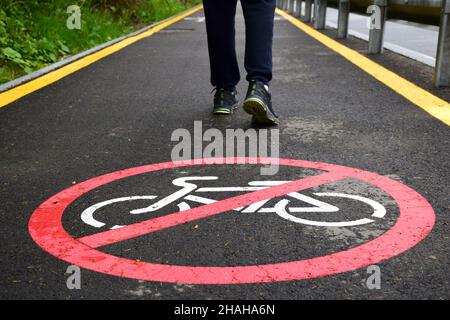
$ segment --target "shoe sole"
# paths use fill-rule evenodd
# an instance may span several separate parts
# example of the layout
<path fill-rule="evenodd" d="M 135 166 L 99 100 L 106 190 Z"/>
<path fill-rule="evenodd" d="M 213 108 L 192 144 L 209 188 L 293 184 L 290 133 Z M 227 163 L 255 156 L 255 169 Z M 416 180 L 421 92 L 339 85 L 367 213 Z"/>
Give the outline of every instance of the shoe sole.
<path fill-rule="evenodd" d="M 213 112 L 214 115 L 229 115 L 233 114 L 235 109 L 239 106 L 239 103 L 237 103 L 230 108 L 232 109 L 222 108 L 214 109 Z"/>
<path fill-rule="evenodd" d="M 279 125 L 279 120 L 269 115 L 269 110 L 265 103 L 259 99 L 255 98 L 250 98 L 244 101 L 243 107 L 244 111 L 249 114 L 253 116 L 251 121 L 256 124 L 267 125 Z"/>

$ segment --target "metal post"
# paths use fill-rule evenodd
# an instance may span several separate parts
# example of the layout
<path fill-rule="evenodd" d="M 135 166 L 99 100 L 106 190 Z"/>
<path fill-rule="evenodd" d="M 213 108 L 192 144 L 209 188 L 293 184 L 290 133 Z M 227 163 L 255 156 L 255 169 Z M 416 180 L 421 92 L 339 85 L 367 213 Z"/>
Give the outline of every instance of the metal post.
<path fill-rule="evenodd" d="M 304 19 L 302 19 L 306 22 L 310 22 L 311 20 L 312 10 L 312 6 L 313 0 L 305 0 L 305 8 Z"/>
<path fill-rule="evenodd" d="M 437 53 L 436 58 L 435 73 L 434 82 L 436 87 L 450 86 L 450 17 L 450 0 L 443 0 L 441 11 L 441 18 L 439 34 Z"/>
<path fill-rule="evenodd" d="M 289 7 L 288 12 L 291 14 L 295 13 L 294 12 L 294 1 L 296 0 L 289 0 Z"/>
<path fill-rule="evenodd" d="M 369 34 L 369 45 L 368 54 L 379 54 L 383 52 L 383 42 L 387 9 L 387 0 L 374 0 L 372 5 L 367 9 L 367 13 L 372 13 Z"/>
<path fill-rule="evenodd" d="M 302 9 L 302 0 L 296 0 L 296 6 L 294 14 L 295 17 L 299 18 L 301 17 Z"/>
<path fill-rule="evenodd" d="M 292 16 L 294 14 L 295 6 L 295 1 L 297 0 L 290 0 L 290 5 L 289 12 Z"/>
<path fill-rule="evenodd" d="M 317 5 L 317 9 L 315 9 L 316 13 L 316 17 L 314 23 L 314 28 L 319 30 L 324 29 L 325 29 L 326 15 L 327 4 L 327 0 L 318 0 L 316 1 Z"/>
<path fill-rule="evenodd" d="M 283 11 L 287 11 L 288 7 L 288 4 L 289 0 L 284 0 L 283 3 Z"/>
<path fill-rule="evenodd" d="M 338 24 L 337 34 L 337 38 L 344 39 L 348 37 L 348 25 L 349 19 L 350 5 L 350 1 L 348 0 L 339 0 Z"/>
<path fill-rule="evenodd" d="M 311 20 L 311 24 L 312 22 L 314 26 L 314 23 L 317 17 L 318 0 L 313 0 L 312 9 Z"/>

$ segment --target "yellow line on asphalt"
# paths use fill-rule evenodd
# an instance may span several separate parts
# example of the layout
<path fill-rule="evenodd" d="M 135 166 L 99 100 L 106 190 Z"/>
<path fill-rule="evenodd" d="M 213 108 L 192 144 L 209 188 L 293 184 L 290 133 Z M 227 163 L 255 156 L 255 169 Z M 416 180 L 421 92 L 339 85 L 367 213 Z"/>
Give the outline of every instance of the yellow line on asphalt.
<path fill-rule="evenodd" d="M 348 60 L 405 98 L 421 108 L 434 117 L 440 120 L 450 127 L 450 104 L 446 101 L 437 97 L 429 92 L 376 63 L 363 55 L 345 46 L 316 30 L 281 10 L 277 8 L 277 13 L 298 28 L 327 47 L 334 51 Z"/>
<path fill-rule="evenodd" d="M 26 83 L 13 88 L 0 94 L 0 108 L 5 106 L 28 94 L 40 89 L 95 62 L 124 48 L 137 41 L 150 36 L 157 32 L 186 17 L 202 9 L 202 5 L 198 5 L 174 17 L 155 26 L 144 32 L 123 40 L 89 55 L 64 66 L 58 69 Z"/>

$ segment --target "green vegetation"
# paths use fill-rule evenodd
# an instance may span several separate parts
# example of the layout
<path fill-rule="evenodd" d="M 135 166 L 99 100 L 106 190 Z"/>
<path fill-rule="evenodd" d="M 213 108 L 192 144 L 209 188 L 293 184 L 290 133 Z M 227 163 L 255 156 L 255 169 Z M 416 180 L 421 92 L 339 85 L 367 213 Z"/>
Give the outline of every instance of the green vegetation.
<path fill-rule="evenodd" d="M 141 27 L 166 18 L 201 2 L 201 0 L 0 0 L 0 83 L 6 82 L 55 62 L 61 59 L 131 32 Z M 67 29 L 66 22 L 69 16 L 66 9 L 71 5 L 78 5 L 81 10 L 81 29 Z"/>

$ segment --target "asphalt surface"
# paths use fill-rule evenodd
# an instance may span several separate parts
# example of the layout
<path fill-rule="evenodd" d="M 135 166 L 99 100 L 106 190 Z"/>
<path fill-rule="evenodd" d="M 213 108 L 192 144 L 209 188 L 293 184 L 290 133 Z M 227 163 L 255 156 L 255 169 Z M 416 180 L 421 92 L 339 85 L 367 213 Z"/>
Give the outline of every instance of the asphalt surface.
<path fill-rule="evenodd" d="M 252 128 L 249 117 L 240 109 L 231 117 L 216 117 L 210 114 L 212 100 L 204 21 L 200 12 L 29 95 L 0 110 L 0 193 L 1 275 L 0 298 L 61 299 L 321 299 L 448 299 L 450 295 L 450 273 L 448 210 L 450 131 L 446 126 L 281 18 L 277 18 L 274 45 L 274 79 L 271 86 L 274 105 L 282 118 L 280 128 L 280 157 L 323 162 L 357 168 L 387 176 L 409 186 L 427 199 L 435 211 L 436 223 L 430 235 L 410 250 L 377 265 L 381 268 L 381 290 L 369 290 L 365 285 L 368 275 L 365 268 L 315 279 L 268 283 L 221 285 L 194 285 L 134 280 L 81 269 L 81 290 L 67 290 L 65 272 L 69 264 L 45 252 L 29 237 L 28 224 L 31 214 L 47 198 L 72 185 L 103 174 L 137 166 L 170 161 L 172 147 L 171 134 L 177 127 L 192 130 L 195 120 L 202 120 L 204 129 Z M 100 248 L 103 252 L 140 261 L 192 266 L 241 266 L 301 260 L 341 251 L 374 239 L 393 226 L 400 213 L 394 200 L 383 191 L 361 181 L 345 180 L 303 191 L 312 197 L 314 192 L 339 192 L 364 196 L 376 201 L 387 209 L 386 217 L 374 223 L 357 227 L 332 228 L 307 226 L 286 220 L 272 213 L 244 213 L 228 212 Z M 96 214 L 106 225 L 99 229 L 85 224 L 80 218 L 81 211 L 92 205 L 113 198 L 138 195 L 166 196 L 178 190 L 171 182 L 177 177 L 214 175 L 220 178 L 204 186 L 243 186 L 253 180 L 269 180 L 259 175 L 259 167 L 252 165 L 225 165 L 173 169 L 144 174 L 116 181 L 87 193 L 70 204 L 61 221 L 69 234 L 79 237 L 107 230 L 112 226 L 139 222 L 156 216 L 123 214 L 136 206 L 130 203 L 115 205 Z M 376 60 L 426 88 L 432 69 L 389 52 Z M 358 202 L 341 199 L 329 202 L 343 209 L 338 218 L 329 214 L 308 214 L 304 217 L 312 219 L 356 219 L 367 215 L 368 207 Z M 293 180 L 319 173 L 301 168 L 281 167 L 279 173 L 270 180 Z M 244 31 L 243 20 L 239 14 L 237 29 L 238 56 L 243 60 Z M 366 44 L 354 38 L 344 43 L 362 52 Z M 161 216 L 176 210 L 175 203 L 156 213 Z M 237 193 L 222 192 L 210 198 L 225 199 Z M 449 91 L 442 90 L 434 93 L 448 99 Z M 247 89 L 243 80 L 239 89 L 241 98 Z M 153 201 L 140 200 L 145 207 Z"/>

